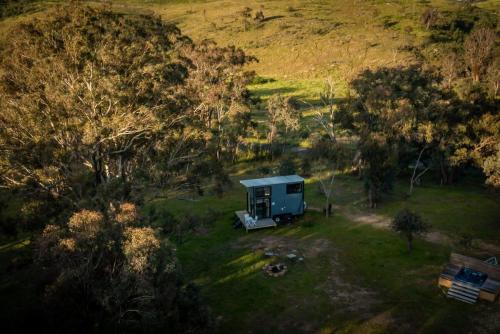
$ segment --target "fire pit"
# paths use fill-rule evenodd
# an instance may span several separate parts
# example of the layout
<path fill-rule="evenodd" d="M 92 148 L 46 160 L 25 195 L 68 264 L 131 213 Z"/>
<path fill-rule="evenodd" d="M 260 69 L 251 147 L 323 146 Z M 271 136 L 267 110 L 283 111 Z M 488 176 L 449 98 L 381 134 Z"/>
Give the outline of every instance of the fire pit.
<path fill-rule="evenodd" d="M 277 263 L 279 264 L 269 264 L 263 267 L 264 272 L 268 275 L 274 277 L 278 277 L 282 276 L 286 273 L 287 269 L 287 267 L 286 265 L 282 263 Z"/>

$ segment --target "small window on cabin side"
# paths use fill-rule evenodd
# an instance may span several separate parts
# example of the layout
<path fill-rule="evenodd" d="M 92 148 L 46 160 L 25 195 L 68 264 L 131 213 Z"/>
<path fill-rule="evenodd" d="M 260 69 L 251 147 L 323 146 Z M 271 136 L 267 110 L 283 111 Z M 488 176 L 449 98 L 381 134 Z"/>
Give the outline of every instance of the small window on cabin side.
<path fill-rule="evenodd" d="M 286 188 L 287 194 L 293 194 L 302 193 L 302 183 L 295 183 L 293 184 L 287 184 Z"/>
<path fill-rule="evenodd" d="M 267 197 L 271 195 L 271 187 L 257 187 L 259 188 L 255 188 L 255 197 Z"/>

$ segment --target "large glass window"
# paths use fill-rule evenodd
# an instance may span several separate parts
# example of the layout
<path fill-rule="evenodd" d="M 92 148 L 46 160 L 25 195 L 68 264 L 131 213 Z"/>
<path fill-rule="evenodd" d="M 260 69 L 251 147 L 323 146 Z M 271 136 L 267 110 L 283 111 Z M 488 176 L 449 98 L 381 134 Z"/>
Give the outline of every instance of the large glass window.
<path fill-rule="evenodd" d="M 271 187 L 257 187 L 259 188 L 255 188 L 255 197 L 269 197 L 271 194 Z"/>
<path fill-rule="evenodd" d="M 287 184 L 286 188 L 287 194 L 293 194 L 302 193 L 302 183 L 295 183 L 293 184 Z"/>

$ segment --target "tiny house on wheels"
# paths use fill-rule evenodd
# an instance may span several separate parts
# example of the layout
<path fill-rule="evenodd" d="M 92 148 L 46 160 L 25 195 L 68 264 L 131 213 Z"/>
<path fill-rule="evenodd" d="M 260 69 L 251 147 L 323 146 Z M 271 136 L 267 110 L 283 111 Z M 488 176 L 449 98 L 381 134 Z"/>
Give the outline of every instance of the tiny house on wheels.
<path fill-rule="evenodd" d="M 293 216 L 303 215 L 306 204 L 304 200 L 304 179 L 297 175 L 291 175 L 287 176 L 280 176 L 256 179 L 242 180 L 240 182 L 246 189 L 246 196 L 247 206 L 245 211 L 237 211 L 236 214 L 243 225 L 248 230 L 269 227 L 276 227 L 279 222 L 286 221 L 290 221 Z"/>

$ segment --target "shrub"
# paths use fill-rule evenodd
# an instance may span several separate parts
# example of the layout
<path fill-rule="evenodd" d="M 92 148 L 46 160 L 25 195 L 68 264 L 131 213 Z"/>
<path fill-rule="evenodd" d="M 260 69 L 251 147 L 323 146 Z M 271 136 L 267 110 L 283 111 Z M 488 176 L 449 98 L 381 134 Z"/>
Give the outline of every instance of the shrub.
<path fill-rule="evenodd" d="M 430 227 L 423 220 L 420 215 L 408 209 L 403 209 L 397 213 L 391 224 L 391 228 L 395 231 L 401 234 L 406 238 L 409 252 L 413 251 L 412 250 L 412 243 L 415 235 L 418 235 L 426 233 Z"/>

